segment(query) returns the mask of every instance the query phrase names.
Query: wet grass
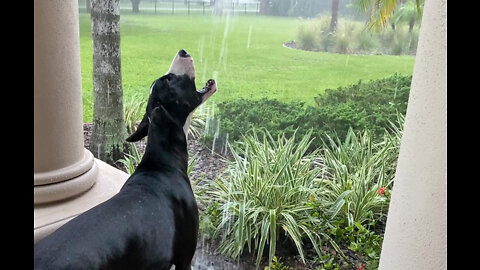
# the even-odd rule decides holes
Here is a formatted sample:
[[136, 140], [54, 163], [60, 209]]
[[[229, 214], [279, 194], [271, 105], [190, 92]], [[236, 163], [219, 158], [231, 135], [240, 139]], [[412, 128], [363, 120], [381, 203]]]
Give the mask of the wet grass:
[[[121, 13], [121, 41], [122, 75], [124, 99], [136, 95], [147, 99], [151, 82], [165, 73], [168, 69], [175, 53], [181, 48], [186, 50], [195, 58], [197, 87], [202, 87], [208, 78], [216, 78], [220, 90], [210, 99], [218, 102], [240, 98], [260, 98], [265, 97], [276, 98], [282, 101], [302, 100], [309, 104], [314, 104], [314, 97], [328, 88], [334, 88], [355, 83], [360, 79], [364, 81], [386, 77], [394, 73], [412, 74], [414, 61], [414, 56], [348, 55], [296, 50], [283, 47], [281, 43], [295, 39], [297, 27], [301, 20], [289, 18], [254, 16], [230, 16], [216, 17], [212, 16], [156, 15], [134, 15]], [[92, 45], [89, 14], [80, 13], [80, 38], [82, 69], [82, 79], [84, 110], [84, 122], [91, 122], [93, 114], [92, 55]]]

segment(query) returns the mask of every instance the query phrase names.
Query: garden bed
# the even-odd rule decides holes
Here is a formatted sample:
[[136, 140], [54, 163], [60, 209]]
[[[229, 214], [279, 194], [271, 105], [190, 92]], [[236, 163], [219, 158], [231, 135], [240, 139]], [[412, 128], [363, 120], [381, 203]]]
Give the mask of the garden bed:
[[[372, 266], [369, 262], [374, 257], [378, 264], [379, 249], [383, 238], [385, 222], [378, 220], [376, 224], [370, 223], [363, 227], [360, 223], [350, 226], [340, 223], [333, 223], [335, 227], [333, 232], [323, 227], [322, 232], [327, 233], [337, 241], [339, 250], [343, 253], [344, 259], [339, 259], [339, 252], [328, 241], [324, 241], [318, 246], [322, 254], [319, 258], [312, 244], [307, 241], [302, 244], [307, 264], [303, 264], [292, 240], [283, 235], [279, 235], [273, 265], [273, 269], [313, 269], [317, 270], [324, 269], [376, 269], [375, 262]], [[201, 230], [197, 244], [197, 249], [192, 264], [193, 270], [238, 269], [246, 270], [255, 269], [256, 259], [256, 250], [251, 255], [247, 249], [235, 260], [215, 252], [221, 244], [222, 234], [216, 238], [210, 239], [207, 231], [207, 237]], [[216, 178], [225, 174], [225, 170], [227, 163], [224, 157], [212, 151], [198, 140], [190, 137], [188, 147], [190, 157], [196, 156], [197, 161], [190, 175], [190, 179], [194, 182], [194, 190], [200, 186], [210, 188], [209, 183]], [[85, 148], [89, 146], [93, 125], [87, 122], [84, 126], [84, 138]], [[258, 269], [265, 269], [269, 257], [267, 243]], [[210, 216], [211, 205], [199, 205], [201, 216]], [[141, 156], [145, 150], [145, 140], [134, 143]], [[366, 268], [360, 267], [366, 262], [368, 263]], [[119, 163], [119, 169], [126, 171]]]
[[[209, 180], [213, 179], [216, 175], [220, 174], [226, 165], [224, 160], [214, 152], [212, 156], [212, 151], [206, 147], [202, 145], [200, 141], [194, 138], [189, 138], [187, 148], [189, 152], [190, 157], [197, 155], [197, 161], [191, 174], [189, 179], [194, 180], [200, 177], [204, 178], [205, 180]], [[93, 127], [93, 123], [83, 123], [84, 141], [84, 147], [88, 149], [90, 143], [90, 139]], [[139, 141], [134, 143], [140, 155], [142, 157], [145, 151], [146, 143], [145, 138]], [[119, 163], [117, 168], [125, 172], [127, 172], [123, 165]]]

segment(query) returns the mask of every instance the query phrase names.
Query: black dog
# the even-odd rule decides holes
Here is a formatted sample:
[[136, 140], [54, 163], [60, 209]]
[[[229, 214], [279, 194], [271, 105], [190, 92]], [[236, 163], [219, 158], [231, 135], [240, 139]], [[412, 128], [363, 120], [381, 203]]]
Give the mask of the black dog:
[[198, 210], [187, 173], [188, 156], [186, 139], [189, 121], [194, 110], [217, 90], [215, 80], [209, 80], [204, 88], [198, 93], [195, 88], [193, 59], [183, 49], [176, 56], [168, 73], [155, 81], [152, 85], [145, 115], [138, 128], [127, 140], [131, 142], [139, 140], [148, 135], [148, 139], [145, 153], [136, 170], [125, 183], [118, 194], [73, 219], [36, 244], [34, 248], [34, 269], [169, 269], [174, 264], [177, 270], [189, 269], [196, 248], [198, 227]]

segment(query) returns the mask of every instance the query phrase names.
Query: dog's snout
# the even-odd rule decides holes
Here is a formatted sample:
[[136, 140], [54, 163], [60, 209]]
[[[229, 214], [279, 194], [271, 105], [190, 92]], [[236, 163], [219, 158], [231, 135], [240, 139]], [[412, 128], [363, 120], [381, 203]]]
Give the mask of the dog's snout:
[[179, 56], [182, 57], [187, 57], [191, 56], [183, 49], [180, 49], [178, 53]]
[[195, 73], [194, 62], [192, 56], [187, 53], [184, 49], [182, 49], [178, 51], [173, 60], [169, 70], [167, 73], [171, 73], [179, 76], [184, 74], [188, 75], [191, 79], [195, 78]]

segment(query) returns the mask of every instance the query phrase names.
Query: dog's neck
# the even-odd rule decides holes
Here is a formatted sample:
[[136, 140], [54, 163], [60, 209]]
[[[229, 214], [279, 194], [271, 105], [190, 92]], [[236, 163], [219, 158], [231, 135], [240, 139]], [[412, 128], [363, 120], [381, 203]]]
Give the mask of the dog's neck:
[[175, 126], [152, 127], [150, 124], [148, 131], [148, 136], [147, 143], [144, 155], [140, 163], [137, 167], [137, 170], [147, 169], [150, 170], [155, 170], [163, 172], [169, 172], [178, 171], [186, 175], [188, 164], [188, 155], [186, 138], [182, 128]]

